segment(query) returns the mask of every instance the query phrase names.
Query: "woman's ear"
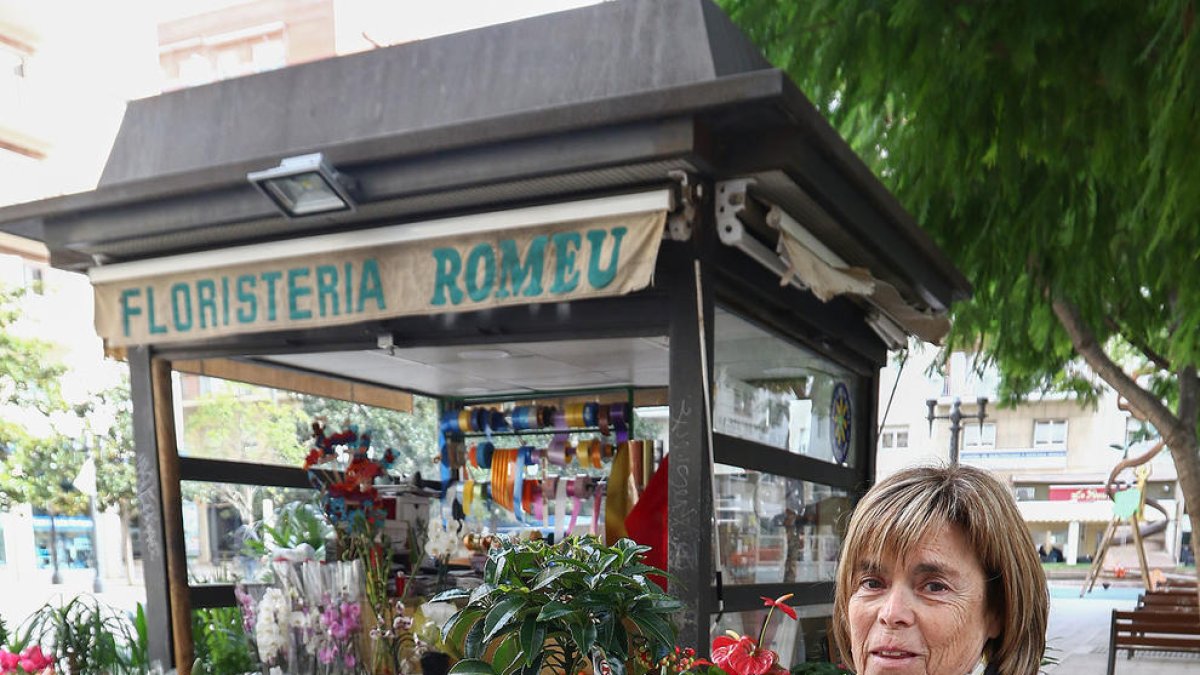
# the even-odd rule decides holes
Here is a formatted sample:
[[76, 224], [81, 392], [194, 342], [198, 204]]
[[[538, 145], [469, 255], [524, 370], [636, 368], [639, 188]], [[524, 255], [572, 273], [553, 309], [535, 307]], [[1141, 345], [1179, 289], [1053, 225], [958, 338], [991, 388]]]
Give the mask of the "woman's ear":
[[1001, 633], [1001, 620], [997, 613], [993, 612], [989, 612], [987, 622], [987, 635], [989, 639], [995, 639], [999, 637]]

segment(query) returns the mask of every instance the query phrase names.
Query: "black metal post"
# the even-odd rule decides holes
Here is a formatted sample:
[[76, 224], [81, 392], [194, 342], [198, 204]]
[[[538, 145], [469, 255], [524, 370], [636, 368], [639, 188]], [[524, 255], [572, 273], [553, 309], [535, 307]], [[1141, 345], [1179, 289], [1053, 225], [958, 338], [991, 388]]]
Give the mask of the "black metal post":
[[[669, 590], [684, 603], [679, 616], [679, 645], [705, 653], [709, 644], [710, 618], [715, 608], [712, 539], [716, 535], [712, 522], [712, 467], [708, 456], [707, 425], [712, 424], [705, 414], [701, 358], [711, 362], [713, 312], [711, 293], [704, 293], [703, 326], [697, 313], [696, 257], [691, 242], [664, 242], [662, 252], [665, 275], [673, 299], [669, 335], [669, 427], [668, 571], [673, 575]], [[701, 329], [708, 335], [702, 342]], [[701, 276], [704, 286], [708, 276]]]
[[134, 347], [127, 352], [129, 363], [137, 480], [137, 495], [139, 500], [147, 622], [149, 659], [167, 665], [173, 663], [173, 644], [170, 597], [168, 579], [162, 496], [159, 474], [158, 446], [156, 429], [152, 378], [151, 353], [148, 347]]
[[959, 438], [961, 430], [961, 424], [962, 416], [960, 399], [955, 398], [951, 405], [951, 410], [949, 414], [950, 425], [950, 464], [957, 464], [959, 460]]

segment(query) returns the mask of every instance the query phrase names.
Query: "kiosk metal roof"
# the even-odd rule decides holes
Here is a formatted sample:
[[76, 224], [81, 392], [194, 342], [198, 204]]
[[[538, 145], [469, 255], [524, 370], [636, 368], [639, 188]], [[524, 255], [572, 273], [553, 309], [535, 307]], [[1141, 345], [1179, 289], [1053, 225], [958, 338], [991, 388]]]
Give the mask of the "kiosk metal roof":
[[[816, 202], [828, 216], [805, 225], [850, 264], [863, 266], [898, 288], [916, 306], [938, 312], [969, 293], [969, 284], [783, 73], [773, 68], [711, 0], [620, 0], [583, 8], [220, 82], [131, 102], [97, 190], [0, 209], [0, 229], [46, 242], [55, 266], [72, 269], [438, 216], [553, 201], [596, 192], [615, 192], [663, 183], [671, 170], [699, 171], [721, 178], [754, 176], [760, 191], [782, 206]], [[288, 220], [246, 181], [246, 173], [275, 165], [281, 158], [320, 151], [341, 171], [357, 180], [360, 205], [353, 213]]]

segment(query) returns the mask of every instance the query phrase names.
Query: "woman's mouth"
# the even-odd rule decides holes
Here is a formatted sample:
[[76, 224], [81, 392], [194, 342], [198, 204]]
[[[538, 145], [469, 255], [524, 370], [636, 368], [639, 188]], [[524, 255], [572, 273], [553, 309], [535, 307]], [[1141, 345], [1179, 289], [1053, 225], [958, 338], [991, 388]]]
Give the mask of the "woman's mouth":
[[917, 655], [912, 652], [901, 650], [874, 650], [871, 654], [885, 658], [907, 658], [915, 656]]

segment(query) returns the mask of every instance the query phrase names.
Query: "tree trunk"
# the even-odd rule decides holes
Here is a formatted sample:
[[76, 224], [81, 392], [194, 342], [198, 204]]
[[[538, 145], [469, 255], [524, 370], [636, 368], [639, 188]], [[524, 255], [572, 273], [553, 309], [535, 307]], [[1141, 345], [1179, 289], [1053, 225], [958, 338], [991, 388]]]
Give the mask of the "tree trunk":
[[[1200, 448], [1197, 439], [1197, 411], [1200, 406], [1200, 383], [1195, 365], [1183, 366], [1176, 374], [1179, 386], [1179, 412], [1175, 414], [1155, 395], [1142, 387], [1108, 356], [1077, 308], [1071, 303], [1060, 298], [1052, 300], [1052, 308], [1071, 340], [1075, 350], [1099, 376], [1155, 427], [1169, 448], [1177, 471], [1177, 478], [1192, 525], [1192, 549], [1194, 557], [1200, 546], [1200, 471]], [[1197, 578], [1200, 583], [1200, 565], [1197, 565]]]

